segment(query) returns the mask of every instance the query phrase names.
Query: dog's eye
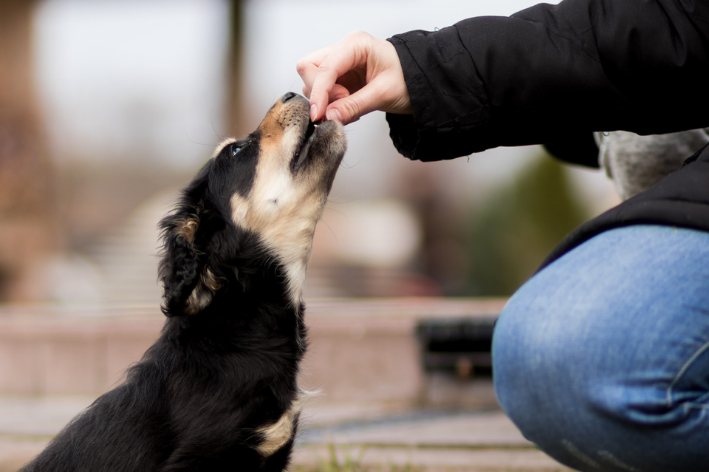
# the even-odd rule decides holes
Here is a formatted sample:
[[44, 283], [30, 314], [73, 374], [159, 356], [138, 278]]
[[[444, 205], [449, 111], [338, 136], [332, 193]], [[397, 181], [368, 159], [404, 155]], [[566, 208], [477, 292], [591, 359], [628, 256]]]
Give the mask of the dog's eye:
[[236, 156], [244, 147], [244, 145], [234, 144], [232, 144], [231, 149], [231, 154], [232, 156]]

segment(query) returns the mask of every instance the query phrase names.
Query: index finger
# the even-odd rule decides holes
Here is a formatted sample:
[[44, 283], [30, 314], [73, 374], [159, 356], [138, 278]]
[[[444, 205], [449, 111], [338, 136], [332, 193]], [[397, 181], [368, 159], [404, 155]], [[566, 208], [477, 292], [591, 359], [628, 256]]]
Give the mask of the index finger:
[[332, 92], [338, 78], [354, 68], [357, 63], [358, 55], [354, 46], [347, 38], [329, 49], [319, 65], [313, 76], [310, 96], [311, 108], [311, 120], [316, 121], [324, 115]]
[[[316, 51], [300, 59], [296, 66], [297, 71], [304, 83], [304, 89], [311, 90], [319, 66], [327, 55], [330, 48], [328, 47]], [[309, 99], [309, 91], [307, 95]]]

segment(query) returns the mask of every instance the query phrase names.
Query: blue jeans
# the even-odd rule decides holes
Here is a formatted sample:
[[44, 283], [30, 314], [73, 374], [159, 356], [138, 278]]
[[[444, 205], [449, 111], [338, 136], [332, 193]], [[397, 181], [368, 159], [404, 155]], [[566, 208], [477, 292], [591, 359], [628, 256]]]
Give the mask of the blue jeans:
[[532, 277], [509, 301], [498, 321], [493, 343], [494, 378], [497, 395], [503, 409], [528, 439], [561, 463], [580, 471], [709, 472], [709, 233], [663, 226], [640, 225], [606, 231], [577, 247]]

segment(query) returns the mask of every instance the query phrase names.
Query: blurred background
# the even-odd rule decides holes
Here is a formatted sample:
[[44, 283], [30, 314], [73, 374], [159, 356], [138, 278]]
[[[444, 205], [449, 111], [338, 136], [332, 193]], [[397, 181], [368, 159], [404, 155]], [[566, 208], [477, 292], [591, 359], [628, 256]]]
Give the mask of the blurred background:
[[[471, 16], [511, 14], [533, 4], [527, 0], [0, 0], [0, 472], [10, 471], [31, 458], [75, 414], [116, 383], [158, 335], [164, 318], [159, 309], [161, 290], [156, 276], [159, 246], [157, 225], [182, 189], [225, 136], [243, 137], [254, 129], [275, 100], [288, 91], [302, 92], [295, 65], [302, 56], [336, 42], [357, 28], [384, 38], [413, 29], [436, 30]], [[390, 142], [383, 113], [373, 113], [346, 128], [350, 147], [340, 168], [322, 222], [318, 225], [306, 289], [310, 346], [302, 370], [302, 385], [323, 391], [318, 403], [307, 407], [295, 463], [318, 463], [307, 451], [328, 454], [330, 442], [365, 445], [371, 464], [398, 464], [461, 465], [454, 470], [561, 470], [528, 443], [497, 408], [492, 386], [490, 348], [494, 323], [507, 297], [532, 274], [546, 255], [571, 229], [617, 202], [610, 183], [601, 172], [560, 165], [539, 147], [500, 148], [456, 160], [430, 163], [412, 162], [399, 155]], [[426, 458], [412, 459], [412, 447], [400, 445], [417, 444]], [[483, 469], [465, 469], [464, 464], [489, 464]]]
[[[0, 4], [0, 302], [43, 302], [98, 305], [158, 305], [160, 294], [156, 272], [158, 246], [156, 224], [184, 185], [225, 136], [244, 136], [254, 129], [274, 100], [287, 91], [300, 92], [302, 84], [294, 68], [298, 59], [359, 29], [384, 37], [414, 29], [434, 30], [474, 15], [508, 15], [532, 4], [527, 0], [418, 1], [222, 0], [53, 0], [35, 1], [3, 0]], [[501, 148], [457, 160], [434, 163], [411, 162], [397, 154], [390, 141], [383, 113], [374, 113], [347, 127], [349, 149], [338, 175], [323, 222], [318, 227], [306, 297], [465, 296], [508, 296], [532, 273], [548, 251], [574, 226], [614, 204], [611, 186], [600, 172], [560, 166], [539, 147]]]

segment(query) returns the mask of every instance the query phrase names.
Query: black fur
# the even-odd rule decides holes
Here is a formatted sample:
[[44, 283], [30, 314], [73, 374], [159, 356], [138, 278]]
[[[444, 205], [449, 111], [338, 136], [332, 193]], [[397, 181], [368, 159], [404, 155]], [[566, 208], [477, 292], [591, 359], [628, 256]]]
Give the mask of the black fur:
[[[175, 211], [161, 222], [164, 251], [159, 274], [165, 288], [163, 310], [168, 317], [159, 340], [148, 350], [141, 361], [129, 370], [126, 382], [97, 399], [86, 411], [72, 421], [23, 472], [73, 471], [98, 472], [147, 471], [280, 471], [287, 467], [296, 427], [288, 443], [266, 458], [255, 449], [263, 440], [257, 429], [276, 422], [300, 395], [296, 382], [298, 364], [304, 354], [306, 333], [302, 320], [302, 306], [294, 306], [288, 297], [284, 269], [253, 233], [236, 226], [230, 218], [228, 198], [235, 192], [249, 192], [258, 155], [258, 135], [251, 135], [238, 164], [228, 157], [233, 145], [226, 147], [219, 156], [208, 162], [184, 191]], [[187, 302], [195, 290], [207, 294], [209, 305], [191, 315]], [[207, 270], [212, 275], [211, 284], [219, 289], [211, 290], [203, 278]]]

